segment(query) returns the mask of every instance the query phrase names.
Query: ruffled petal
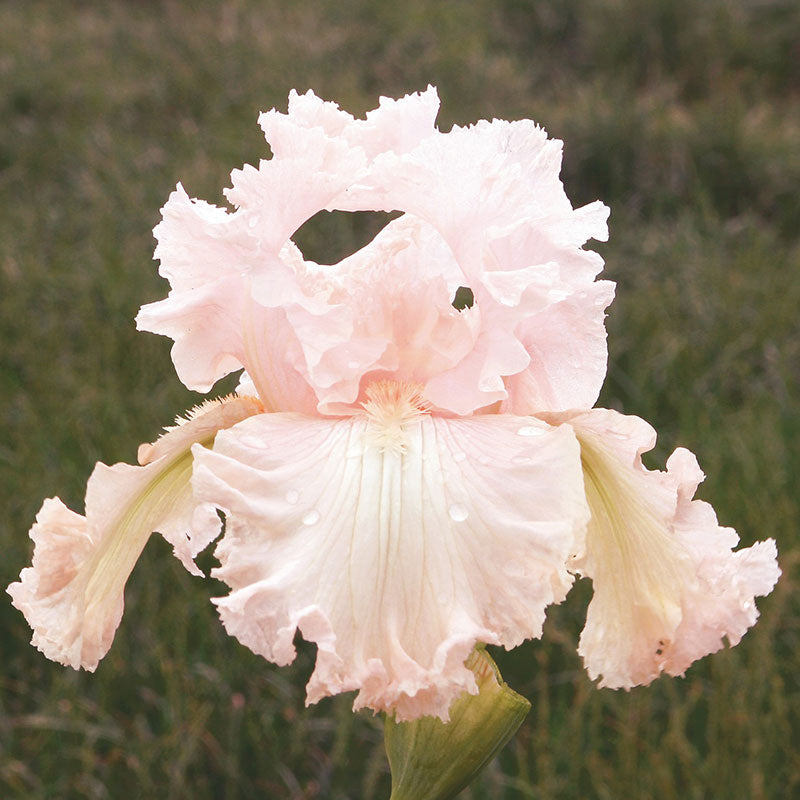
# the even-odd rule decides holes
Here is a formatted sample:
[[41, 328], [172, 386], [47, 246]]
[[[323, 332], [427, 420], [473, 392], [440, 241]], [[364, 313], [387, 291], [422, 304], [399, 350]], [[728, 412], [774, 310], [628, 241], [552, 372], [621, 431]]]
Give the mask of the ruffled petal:
[[[548, 139], [546, 132], [528, 119], [512, 123], [495, 120], [430, 136], [405, 155], [385, 153], [377, 157], [369, 178], [384, 196], [381, 208], [400, 208], [425, 220], [447, 243], [467, 285], [472, 291], [483, 322], [473, 348], [461, 363], [430, 379], [431, 400], [441, 407], [463, 415], [497, 402], [509, 400], [516, 414], [592, 406], [605, 373], [606, 357], [604, 310], [612, 298], [612, 283], [592, 283], [603, 262], [600, 256], [582, 248], [587, 239], [607, 240], [608, 208], [598, 202], [573, 210], [560, 181], [561, 141]], [[517, 398], [510, 398], [510, 376], [523, 376], [514, 386]], [[447, 400], [458, 393], [455, 407]], [[554, 340], [558, 347], [549, 355]]]
[[97, 464], [87, 484], [85, 517], [71, 511], [57, 498], [46, 499], [29, 534], [34, 542], [33, 564], [21, 572], [20, 580], [7, 588], [14, 605], [22, 612], [33, 629], [32, 643], [51, 659], [76, 669], [80, 667], [93, 671], [110, 646], [123, 611], [125, 583], [152, 531], [157, 529], [173, 546], [176, 554], [190, 571], [201, 574], [191, 559], [219, 533], [220, 521], [213, 505], [193, 499], [190, 482], [192, 467], [191, 445], [195, 443], [211, 444], [217, 431], [263, 409], [254, 398], [232, 398], [207, 404], [151, 445], [140, 447], [141, 466]]
[[154, 231], [159, 243], [155, 254], [161, 261], [160, 273], [170, 280], [172, 289], [166, 299], [143, 306], [136, 317], [137, 328], [173, 338], [172, 359], [180, 379], [190, 389], [207, 393], [218, 379], [246, 365], [261, 399], [268, 408], [312, 413], [318, 402], [304, 375], [305, 361], [299, 339], [287, 315], [299, 299], [316, 309], [322, 306], [315, 299], [317, 288], [311, 285], [306, 296], [294, 276], [303, 259], [292, 245], [285, 245], [273, 273], [276, 286], [283, 285], [288, 308], [276, 308], [256, 303], [251, 294], [252, 273], [264, 267], [257, 240], [244, 217], [189, 198], [179, 184], [162, 211], [163, 218]]
[[501, 404], [501, 411], [518, 414], [529, 414], [544, 410], [557, 411], [578, 408], [590, 408], [596, 401], [605, 378], [607, 369], [607, 340], [604, 311], [613, 299], [615, 285], [608, 281], [596, 281], [576, 289], [560, 300], [525, 318], [516, 329], [516, 335], [530, 358], [525, 368], [504, 379], [508, 398]]
[[566, 285], [573, 286], [580, 285], [592, 280], [602, 269], [604, 264], [603, 258], [596, 252], [583, 249], [583, 245], [591, 239], [604, 242], [609, 238], [607, 221], [610, 209], [598, 200], [588, 205], [577, 209], [513, 220], [509, 224], [491, 230], [485, 247], [484, 260], [487, 269], [520, 269], [533, 264], [558, 263], [560, 277]]
[[370, 159], [383, 152], [404, 153], [416, 146], [421, 140], [434, 133], [434, 125], [439, 107], [438, 95], [434, 87], [430, 86], [423, 92], [413, 93], [397, 100], [381, 96], [378, 108], [367, 112], [365, 120], [355, 119], [352, 115], [340, 109], [336, 103], [322, 100], [310, 90], [301, 96], [294, 89], [289, 93], [288, 114], [283, 114], [274, 110], [261, 114], [259, 122], [275, 156], [281, 158], [297, 152], [297, 129], [321, 128], [329, 138], [341, 137], [351, 145], [361, 148]]
[[488, 232], [522, 221], [572, 212], [572, 208], [559, 178], [562, 142], [547, 137], [546, 131], [531, 121], [482, 120], [476, 124], [427, 137], [415, 148], [406, 154], [386, 153], [377, 157], [370, 177], [377, 194], [383, 194], [382, 209], [399, 208], [421, 217], [438, 229], [467, 271], [482, 271], [481, 252], [488, 238]]
[[587, 534], [585, 557], [573, 563], [578, 572], [592, 579], [594, 590], [579, 648], [591, 678], [602, 676], [600, 685], [615, 688], [646, 684], [663, 672], [681, 676], [692, 662], [723, 647], [723, 636], [734, 646], [758, 617], [753, 598], [769, 594], [779, 576], [774, 541], [770, 540], [733, 552], [739, 538], [732, 529], [720, 527], [710, 504], [692, 498], [703, 476], [692, 453], [678, 449], [667, 462], [667, 472], [646, 470], [640, 456], [655, 444], [655, 431], [643, 420], [600, 409], [570, 415], [559, 415], [556, 419], [568, 419], [580, 441], [587, 497], [592, 515]]
[[240, 317], [245, 293], [241, 277], [236, 276], [210, 283], [189, 292], [171, 292], [169, 298], [142, 306], [136, 318], [137, 329], [171, 337], [174, 343], [170, 354], [178, 376], [187, 388], [202, 393], [209, 392], [218, 379], [243, 367], [242, 325], [236, 317]]
[[473, 347], [466, 357], [453, 368], [442, 372], [428, 380], [425, 394], [436, 406], [461, 415], [466, 415], [508, 397], [502, 376], [520, 372], [528, 365], [530, 358], [522, 343], [503, 325], [495, 327], [485, 322], [486, 318], [501, 316], [496, 309], [485, 309], [478, 302], [471, 312], [475, 316], [479, 315], [482, 323]]
[[317, 317], [299, 334], [307, 344], [314, 343], [305, 356], [322, 413], [352, 413], [364, 399], [362, 385], [375, 377], [423, 383], [426, 398], [438, 409], [464, 416], [507, 397], [515, 414], [592, 405], [607, 368], [603, 310], [613, 297], [613, 284], [606, 282], [584, 283], [575, 288], [561, 280], [559, 265], [552, 263], [487, 272], [475, 293], [474, 307], [457, 311], [451, 305], [456, 289], [469, 281], [446, 243], [432, 226], [407, 213], [389, 224], [374, 240], [350, 257], [331, 268], [330, 302], [358, 310], [350, 330], [330, 328]]
[[451, 701], [463, 691], [476, 692], [473, 676], [462, 664], [477, 640], [512, 647], [540, 634], [546, 606], [563, 599], [572, 581], [565, 561], [581, 549], [586, 514], [576, 441], [569, 426], [553, 428], [530, 418], [490, 416], [468, 419], [444, 419], [416, 412], [413, 399], [395, 408], [379, 400], [367, 405], [368, 413], [336, 421], [276, 413], [255, 417], [218, 436], [213, 451], [196, 448], [194, 485], [197, 496], [220, 507], [227, 514], [226, 532], [216, 551], [222, 566], [213, 574], [231, 587], [231, 594], [216, 601], [226, 630], [257, 653], [281, 665], [293, 661], [295, 631], [318, 644], [317, 664], [308, 686], [309, 704], [327, 695], [358, 689], [355, 706], [394, 711], [400, 720], [434, 714], [445, 720]]
[[137, 328], [167, 336], [176, 341], [171, 355], [179, 376], [188, 388], [205, 393], [224, 375], [245, 366], [268, 407], [307, 412], [313, 392], [305, 377], [304, 353], [312, 346], [301, 339], [302, 329], [315, 319], [323, 331], [333, 330], [340, 340], [351, 332], [353, 311], [328, 302], [329, 289], [324, 278], [307, 263], [288, 237], [309, 217], [322, 208], [363, 170], [364, 153], [342, 141], [330, 141], [319, 128], [304, 132], [302, 157], [262, 161], [258, 168], [247, 166], [232, 173], [233, 187], [225, 193], [238, 208], [232, 213], [189, 198], [179, 185], [162, 211], [163, 220], [154, 230], [158, 243], [155, 255], [161, 262], [160, 273], [170, 281], [171, 291], [166, 299], [144, 306], [137, 317]]
[[379, 107], [368, 112], [364, 121], [356, 120], [353, 130], [346, 133], [351, 142], [363, 148], [371, 159], [383, 152], [405, 153], [436, 132], [435, 123], [440, 104], [437, 89], [429, 84], [426, 90], [407, 95], [397, 100], [383, 96], [379, 97]]
[[[420, 382], [435, 408], [464, 416], [501, 401], [516, 414], [592, 406], [605, 370], [604, 308], [611, 296], [609, 284], [593, 282], [603, 260], [582, 247], [589, 238], [606, 239], [608, 209], [599, 202], [573, 210], [560, 181], [561, 144], [530, 120], [482, 122], [442, 134], [433, 127], [439, 101], [432, 88], [396, 101], [385, 98], [361, 121], [311, 93], [290, 95], [288, 113], [272, 110], [259, 117], [274, 157], [232, 172], [232, 187], [224, 193], [236, 209], [231, 212], [189, 198], [180, 186], [167, 203], [156, 231], [161, 272], [173, 286], [166, 300], [143, 307], [137, 319], [139, 327], [174, 338], [173, 359], [181, 379], [191, 388], [206, 392], [224, 374], [244, 366], [269, 410], [333, 414], [356, 414], [369, 381], [382, 377]], [[305, 260], [290, 238], [299, 226], [321, 209], [405, 211], [361, 251], [327, 267]], [[473, 291], [473, 308], [457, 313], [450, 304], [459, 286]]]
[[[480, 313], [471, 309], [460, 312], [452, 306], [452, 297], [464, 278], [447, 245], [433, 228], [412, 215], [404, 215], [390, 223], [364, 248], [331, 268], [331, 302], [356, 310], [350, 335], [337, 339], [334, 331], [329, 332], [326, 341], [320, 336], [323, 327], [315, 320], [319, 353], [309, 372], [316, 389], [321, 412], [343, 414], [357, 412], [365, 398], [362, 386], [379, 378], [418, 383], [424, 386], [434, 377], [460, 363], [471, 351], [480, 332]], [[309, 330], [306, 341], [314, 341]], [[452, 405], [446, 404], [442, 408], [453, 410]]]
[[[263, 252], [277, 254], [292, 235], [306, 220], [327, 206], [362, 174], [366, 166], [366, 159], [362, 149], [351, 147], [345, 140], [328, 138], [320, 127], [308, 129], [293, 125], [284, 157], [260, 161], [258, 169], [248, 165], [232, 172], [232, 187], [225, 190], [226, 199], [242, 211], [254, 235], [258, 237]], [[266, 279], [263, 288], [267, 303], [272, 302], [271, 297], [274, 290]]]

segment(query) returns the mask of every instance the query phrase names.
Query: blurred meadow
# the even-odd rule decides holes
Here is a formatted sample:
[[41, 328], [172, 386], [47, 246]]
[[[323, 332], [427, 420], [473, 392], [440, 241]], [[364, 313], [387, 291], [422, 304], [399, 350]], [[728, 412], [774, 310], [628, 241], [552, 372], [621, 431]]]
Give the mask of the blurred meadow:
[[[736, 527], [744, 544], [776, 537], [783, 576], [772, 596], [759, 600], [762, 619], [740, 644], [694, 664], [684, 679], [664, 678], [628, 693], [599, 690], [588, 680], [575, 649], [592, 587], [580, 584], [565, 604], [551, 610], [543, 639], [497, 657], [506, 679], [534, 705], [519, 734], [463, 797], [502, 800], [800, 798], [800, 539], [797, 510], [800, 439], [800, 7], [796, 0], [415, 0], [387, 4], [376, 0], [194, 0], [5, 0], [0, 5], [0, 451], [2, 586], [30, 562], [29, 528], [44, 496], [57, 496], [82, 511], [85, 483], [95, 462], [135, 461], [136, 447], [200, 398], [182, 388], [170, 364], [168, 339], [134, 331], [137, 307], [165, 295], [168, 286], [157, 276], [151, 231], [169, 193], [179, 179], [191, 195], [219, 203], [231, 169], [268, 155], [256, 114], [275, 106], [284, 111], [289, 89], [311, 89], [361, 116], [382, 94], [395, 97], [435, 83], [441, 96], [440, 129], [485, 118], [533, 118], [565, 143], [563, 180], [575, 206], [600, 198], [612, 208], [609, 244], [589, 243], [606, 258], [606, 276], [619, 283], [608, 321], [610, 366], [600, 403], [650, 420], [661, 438], [647, 465], [661, 467], [674, 446], [690, 447], [709, 476], [699, 495], [713, 503], [722, 523]], [[389, 797], [380, 718], [350, 712], [351, 695], [304, 708], [304, 686], [313, 664], [314, 648], [302, 645], [295, 665], [277, 669], [226, 636], [207, 598], [224, 593], [222, 584], [189, 576], [160, 537], [152, 537], [127, 586], [125, 616], [110, 652], [93, 675], [53, 665], [28, 644], [31, 631], [5, 595], [0, 603], [0, 798], [249, 798], [361, 800]], [[371, 220], [340, 213], [311, 221], [297, 236], [312, 257], [350, 252], [366, 240]]]

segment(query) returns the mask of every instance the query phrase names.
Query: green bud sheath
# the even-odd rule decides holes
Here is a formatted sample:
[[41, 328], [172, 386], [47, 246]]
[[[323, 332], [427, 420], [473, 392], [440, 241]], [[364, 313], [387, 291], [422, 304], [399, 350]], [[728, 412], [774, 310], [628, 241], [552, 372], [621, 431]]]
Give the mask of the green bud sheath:
[[391, 800], [449, 800], [459, 793], [509, 740], [519, 727], [530, 708], [530, 703], [503, 682], [496, 664], [484, 648], [473, 650], [465, 665], [475, 673], [479, 691], [477, 695], [466, 694], [456, 700], [450, 708], [450, 723], [444, 723], [434, 717], [426, 717], [410, 722], [399, 723], [387, 715], [385, 726], [385, 744], [392, 776]]

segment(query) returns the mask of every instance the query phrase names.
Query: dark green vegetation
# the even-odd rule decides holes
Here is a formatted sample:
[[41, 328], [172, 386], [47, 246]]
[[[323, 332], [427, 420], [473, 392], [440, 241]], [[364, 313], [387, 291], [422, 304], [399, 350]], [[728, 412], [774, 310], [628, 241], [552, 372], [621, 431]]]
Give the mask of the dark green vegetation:
[[[746, 543], [775, 536], [784, 575], [773, 595], [760, 601], [762, 620], [740, 645], [695, 664], [684, 680], [665, 679], [625, 694], [594, 688], [574, 651], [591, 587], [581, 585], [565, 605], [552, 610], [543, 640], [497, 656], [507, 682], [534, 704], [520, 733], [464, 798], [776, 799], [800, 796], [800, 628], [797, 476], [800, 472], [800, 237], [800, 5], [794, 0], [505, 0], [376, 2], [372, 0], [179, 2], [5, 0], [0, 9], [0, 488], [2, 503], [0, 582], [5, 587], [30, 560], [27, 531], [44, 496], [58, 495], [78, 511], [93, 462], [133, 461], [138, 445], [198, 398], [182, 389], [170, 366], [168, 340], [134, 331], [135, 310], [166, 292], [151, 260], [157, 212], [178, 179], [194, 195], [218, 202], [231, 169], [266, 155], [256, 112], [285, 104], [289, 88], [311, 88], [357, 114], [375, 105], [378, 94], [397, 96], [435, 82], [443, 99], [440, 128], [485, 117], [532, 117], [565, 142], [564, 180], [575, 205], [601, 198], [612, 207], [610, 243], [598, 246], [619, 289], [608, 323], [612, 363], [601, 403], [646, 417], [661, 433], [652, 467], [680, 444], [695, 451], [710, 478], [700, 492]], [[223, 588], [188, 576], [160, 537], [153, 537], [127, 588], [125, 617], [110, 653], [93, 676], [51, 664], [27, 644], [30, 633], [19, 613], [1, 599], [0, 794], [3, 798], [386, 798], [388, 781], [379, 719], [350, 713], [348, 696], [303, 709], [304, 685], [314, 658], [307, 646], [291, 668], [274, 668], [225, 635], [207, 598]], [[366, 236], [360, 223], [340, 215], [301, 232], [311, 253], [345, 251]]]

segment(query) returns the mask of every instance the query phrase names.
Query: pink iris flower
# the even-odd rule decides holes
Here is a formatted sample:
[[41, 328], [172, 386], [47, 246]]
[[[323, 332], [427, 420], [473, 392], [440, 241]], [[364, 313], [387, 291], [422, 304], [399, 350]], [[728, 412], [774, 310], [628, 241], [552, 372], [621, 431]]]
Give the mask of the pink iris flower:
[[[594, 590], [579, 648], [590, 676], [610, 688], [646, 684], [663, 672], [679, 676], [695, 660], [739, 639], [758, 617], [753, 597], [769, 593], [780, 575], [772, 539], [735, 552], [736, 532], [719, 526], [712, 507], [692, 497], [703, 476], [692, 453], [677, 449], [664, 472], [646, 470], [639, 457], [656, 441], [653, 429], [639, 418], [593, 407], [606, 373], [605, 309], [613, 299], [613, 283], [596, 279], [604, 262], [585, 242], [606, 239], [608, 209], [598, 201], [574, 210], [560, 183], [561, 143], [531, 121], [486, 121], [442, 133], [435, 126], [439, 98], [432, 88], [397, 100], [384, 99], [361, 120], [310, 93], [289, 96], [288, 113], [266, 112], [259, 120], [274, 155], [233, 173], [227, 209], [189, 198], [180, 184], [170, 197], [155, 231], [160, 272], [172, 285], [168, 297], [140, 309], [138, 328], [172, 337], [175, 369], [188, 388], [207, 393], [222, 376], [244, 369], [238, 394], [206, 403], [139, 453], [140, 466], [98, 464], [87, 486], [85, 517], [72, 512], [56, 498], [46, 500], [32, 529], [34, 562], [8, 590], [34, 630], [33, 644], [61, 664], [93, 670], [109, 648], [122, 613], [125, 582], [152, 531], [164, 535], [188, 570], [199, 573], [192, 559], [221, 533], [218, 509], [226, 517], [213, 575], [231, 587], [228, 595], [214, 600], [227, 631], [257, 653], [282, 666], [295, 658], [295, 633], [317, 644], [316, 666], [307, 688], [308, 703], [339, 692], [358, 691], [354, 706], [393, 712], [400, 721], [433, 714], [446, 721], [452, 700], [478, 687], [465, 661], [478, 642], [513, 648], [541, 634], [546, 608], [564, 599], [577, 574], [591, 578]], [[306, 260], [291, 236], [320, 210], [401, 212], [368, 245], [333, 265]], [[458, 289], [470, 302], [453, 304]]]

